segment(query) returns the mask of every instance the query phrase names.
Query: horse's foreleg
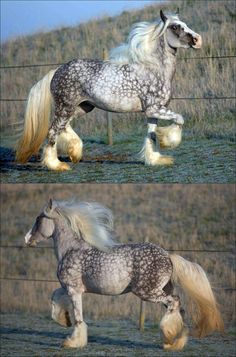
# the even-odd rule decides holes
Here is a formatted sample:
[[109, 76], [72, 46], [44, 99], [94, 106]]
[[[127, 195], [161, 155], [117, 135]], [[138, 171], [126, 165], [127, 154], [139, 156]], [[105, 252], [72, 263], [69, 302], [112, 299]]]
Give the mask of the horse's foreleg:
[[74, 288], [68, 288], [68, 293], [71, 298], [74, 310], [74, 320], [75, 318], [74, 330], [71, 336], [66, 338], [66, 339], [63, 343], [63, 347], [76, 348], [82, 348], [86, 346], [87, 344], [87, 326], [85, 322], [83, 321], [82, 306], [82, 293], [78, 293]]
[[184, 123], [184, 120], [182, 116], [182, 115], [175, 113], [168, 109], [164, 106], [161, 106], [156, 104], [147, 108], [147, 110], [145, 111], [147, 118], [167, 120], [173, 120], [176, 124], [181, 125], [185, 124]]
[[155, 165], [169, 165], [173, 163], [173, 158], [168, 156], [161, 155], [159, 151], [157, 151], [156, 144], [156, 136], [157, 120], [155, 119], [150, 120], [149, 118], [148, 126], [148, 130], [147, 137], [145, 138], [143, 147], [140, 153], [141, 159], [143, 159], [145, 163], [145, 164], [154, 166]]
[[73, 163], [76, 163], [81, 160], [82, 156], [82, 152], [83, 146], [82, 140], [80, 138], [72, 128], [69, 124], [66, 127], [61, 133], [58, 138], [57, 144], [57, 148], [59, 152], [68, 154], [68, 155]]

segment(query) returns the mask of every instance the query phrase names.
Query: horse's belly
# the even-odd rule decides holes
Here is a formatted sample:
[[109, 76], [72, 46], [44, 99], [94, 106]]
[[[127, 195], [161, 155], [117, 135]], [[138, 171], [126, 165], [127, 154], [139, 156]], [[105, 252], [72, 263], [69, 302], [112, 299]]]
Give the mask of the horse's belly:
[[142, 111], [141, 102], [137, 99], [129, 99], [123, 98], [118, 100], [115, 96], [112, 100], [106, 100], [106, 98], [103, 98], [103, 100], [98, 100], [98, 99], [93, 103], [96, 107], [106, 111], [122, 113], [127, 112], [138, 112]]
[[86, 292], [95, 293], [105, 295], [118, 295], [123, 293], [126, 292], [128, 286], [130, 282], [128, 275], [124, 274], [123, 275], [123, 276], [112, 274], [113, 275], [95, 276], [87, 276], [83, 278], [83, 282], [86, 290]]
[[97, 107], [104, 110], [114, 112], [138, 112], [142, 111], [142, 107], [141, 102], [138, 96], [134, 93], [124, 94], [115, 89], [110, 91], [106, 89], [102, 91], [100, 90], [95, 90], [93, 94], [91, 96], [89, 100], [91, 101], [91, 97], [92, 99], [92, 103]]

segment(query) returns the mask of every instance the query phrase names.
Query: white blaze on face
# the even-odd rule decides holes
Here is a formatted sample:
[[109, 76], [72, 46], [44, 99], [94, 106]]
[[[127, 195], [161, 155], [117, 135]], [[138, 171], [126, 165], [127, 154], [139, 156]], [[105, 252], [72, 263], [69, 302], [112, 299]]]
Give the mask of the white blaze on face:
[[[194, 45], [191, 46], [196, 49], [200, 49], [202, 45], [202, 36], [197, 33], [193, 31], [183, 22], [179, 20], [178, 20], [174, 23], [180, 25], [182, 30], [186, 34], [190, 34], [196, 41]], [[187, 44], [183, 44], [181, 41], [181, 36], [180, 39], [178, 39], [176, 37], [170, 30], [168, 34], [168, 39], [169, 43], [171, 46], [176, 48], [180, 47], [184, 48], [188, 48], [190, 46]]]
[[31, 229], [30, 229], [25, 236], [25, 243], [28, 244], [30, 239], [32, 235], [31, 233]]

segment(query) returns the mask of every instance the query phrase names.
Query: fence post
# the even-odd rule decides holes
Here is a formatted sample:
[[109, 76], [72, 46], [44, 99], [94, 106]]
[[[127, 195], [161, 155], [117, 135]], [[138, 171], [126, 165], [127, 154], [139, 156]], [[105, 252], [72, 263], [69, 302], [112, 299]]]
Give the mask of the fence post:
[[[107, 132], [108, 140], [108, 144], [111, 145], [113, 144], [112, 129], [112, 117], [110, 112], [106, 112], [107, 120]], [[106, 50], [107, 49], [103, 48], [103, 60], [107, 60], [108, 59], [108, 55]]]
[[[145, 318], [146, 302], [142, 300], [140, 302], [140, 308], [139, 323], [139, 327], [140, 331], [144, 331]], [[147, 237], [144, 238], [144, 243], [147, 242], [149, 242], [149, 238]]]

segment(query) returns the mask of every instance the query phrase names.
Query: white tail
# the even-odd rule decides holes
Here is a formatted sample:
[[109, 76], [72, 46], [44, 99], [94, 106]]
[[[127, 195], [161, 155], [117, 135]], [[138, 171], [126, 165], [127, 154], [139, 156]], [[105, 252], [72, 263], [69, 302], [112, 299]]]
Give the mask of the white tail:
[[220, 331], [224, 331], [224, 324], [220, 313], [218, 309], [217, 304], [208, 279], [203, 269], [197, 264], [189, 261], [177, 255], [169, 255], [173, 265], [173, 271], [172, 278], [173, 282], [178, 284], [182, 287], [186, 294], [190, 298], [191, 302], [189, 305], [189, 311], [195, 324], [197, 337], [202, 337], [216, 330]]
[[48, 131], [50, 115], [51, 108], [52, 98], [50, 90], [50, 84], [53, 76], [56, 70], [52, 70], [32, 87], [29, 94], [27, 104], [25, 115], [25, 119], [24, 128], [23, 134], [17, 145], [16, 158], [17, 162], [23, 163], [27, 162], [30, 157], [34, 154], [38, 153], [40, 147], [44, 141], [47, 135]]

